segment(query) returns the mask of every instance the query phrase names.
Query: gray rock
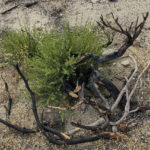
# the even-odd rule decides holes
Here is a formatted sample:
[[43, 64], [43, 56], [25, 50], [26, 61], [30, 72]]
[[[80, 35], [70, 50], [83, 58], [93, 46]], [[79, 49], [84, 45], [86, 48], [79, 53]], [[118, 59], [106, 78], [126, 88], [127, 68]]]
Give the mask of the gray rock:
[[58, 112], [54, 112], [44, 111], [46, 112], [42, 112], [44, 113], [39, 116], [41, 116], [41, 120], [44, 124], [54, 128], [58, 128], [56, 129], [62, 128], [64, 123], [62, 121], [61, 114]]
[[96, 3], [102, 1], [100, 0], [91, 0], [92, 3]]
[[146, 113], [149, 117], [150, 115], [150, 110], [147, 110]]
[[102, 54], [105, 55], [111, 54], [112, 53], [116, 51], [113, 49], [107, 49], [105, 50], [104, 50]]
[[112, 126], [112, 131], [116, 133], [117, 132], [118, 132], [117, 126]]
[[130, 65], [130, 63], [128, 59], [124, 60], [121, 62], [122, 65], [126, 67]]

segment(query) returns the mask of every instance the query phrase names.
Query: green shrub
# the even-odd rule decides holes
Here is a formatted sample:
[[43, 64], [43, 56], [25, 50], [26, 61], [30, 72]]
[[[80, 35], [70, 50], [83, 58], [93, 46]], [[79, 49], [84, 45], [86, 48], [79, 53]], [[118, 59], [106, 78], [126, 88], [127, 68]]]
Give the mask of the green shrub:
[[1, 43], [1, 48], [3, 49], [5, 57], [11, 65], [12, 64], [18, 63], [22, 61], [27, 57], [31, 57], [37, 55], [37, 48], [38, 42], [32, 39], [32, 37], [28, 34], [29, 32], [34, 36], [35, 34], [38, 39], [38, 32], [37, 32], [34, 30], [30, 31], [30, 30], [26, 28], [25, 31], [14, 31], [8, 30], [7, 32], [3, 33], [2, 34], [2, 39], [3, 39]]
[[[75, 64], [80, 57], [80, 55], [77, 57], [71, 54], [78, 53], [76, 54], [87, 53], [92, 53], [98, 55], [102, 55], [102, 45], [106, 42], [106, 38], [100, 31], [96, 31], [90, 27], [86, 26], [76, 26], [71, 30], [68, 24], [63, 27], [64, 28], [63, 32], [59, 32], [55, 29], [51, 30], [50, 32], [44, 31], [39, 32], [35, 30], [29, 32], [15, 31], [8, 32], [8, 35], [4, 35], [4, 39], [2, 42], [2, 46], [6, 53], [11, 55], [11, 63], [19, 62], [24, 60], [24, 65], [25, 73], [29, 80], [33, 90], [34, 90], [38, 98], [43, 98], [44, 103], [48, 104], [52, 101], [56, 101], [60, 102], [60, 99], [64, 99], [65, 96], [61, 88], [64, 81], [75, 75], [75, 71], [77, 66]], [[89, 69], [89, 61], [79, 66], [84, 70], [82, 71]], [[36, 38], [34, 40], [31, 35]]]

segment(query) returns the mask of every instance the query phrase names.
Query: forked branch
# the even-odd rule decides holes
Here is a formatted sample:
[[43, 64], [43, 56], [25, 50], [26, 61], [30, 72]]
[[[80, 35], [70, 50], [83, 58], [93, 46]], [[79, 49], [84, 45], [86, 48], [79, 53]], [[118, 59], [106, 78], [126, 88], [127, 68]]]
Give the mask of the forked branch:
[[[98, 63], [103, 63], [122, 56], [131, 45], [133, 45], [134, 42], [140, 34], [143, 28], [148, 17], [149, 13], [147, 12], [145, 16], [143, 14], [143, 20], [142, 22], [138, 24], [138, 17], [134, 24], [132, 21], [129, 27], [130, 28], [125, 29], [124, 30], [122, 26], [119, 22], [117, 17], [116, 19], [112, 13], [112, 17], [117, 27], [112, 26], [110, 23], [110, 22], [104, 20], [103, 16], [100, 17], [101, 21], [96, 23], [101, 27], [101, 25], [105, 26], [105, 27], [109, 28], [114, 31], [124, 35], [126, 36], [126, 40], [125, 41], [120, 48], [116, 51], [108, 55], [102, 57], [98, 56], [95, 55], [90, 53], [83, 56], [81, 58], [77, 63], [77, 64], [85, 62], [86, 60], [91, 58], [95, 60]], [[132, 25], [135, 24], [135, 26]], [[131, 32], [134, 31], [133, 33]]]

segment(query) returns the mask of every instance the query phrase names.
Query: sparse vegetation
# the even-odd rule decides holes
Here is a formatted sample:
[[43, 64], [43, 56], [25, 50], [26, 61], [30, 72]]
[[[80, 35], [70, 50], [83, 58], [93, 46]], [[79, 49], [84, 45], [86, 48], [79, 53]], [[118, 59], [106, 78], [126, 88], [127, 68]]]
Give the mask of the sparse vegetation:
[[[77, 66], [75, 65], [78, 60], [82, 54], [92, 53], [99, 56], [102, 55], [102, 50], [103, 46], [106, 41], [106, 36], [99, 30], [96, 31], [87, 25], [86, 27], [81, 26], [77, 26], [71, 30], [68, 24], [66, 24], [62, 33], [59, 32], [55, 29], [49, 32], [45, 31], [30, 30], [28, 29], [20, 31], [8, 31], [7, 34], [3, 34], [2, 46], [9, 63], [13, 65], [17, 63], [24, 65], [25, 72], [29, 80], [32, 85], [32, 89], [35, 91], [38, 98], [42, 98], [44, 103], [48, 104], [52, 101], [60, 102], [60, 98], [65, 98], [62, 88], [62, 86], [65, 80], [69, 80], [70, 77], [76, 75]], [[77, 67], [83, 70], [82, 73], [88, 70], [90, 61], [85, 62]]]

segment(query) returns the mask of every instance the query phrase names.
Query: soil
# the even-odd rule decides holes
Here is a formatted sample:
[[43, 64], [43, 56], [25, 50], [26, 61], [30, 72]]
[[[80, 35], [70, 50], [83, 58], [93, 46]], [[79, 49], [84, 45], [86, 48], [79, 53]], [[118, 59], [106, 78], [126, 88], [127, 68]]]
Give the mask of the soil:
[[[129, 26], [132, 21], [135, 21], [137, 16], [140, 16], [139, 20], [142, 20], [142, 15], [150, 10], [150, 0], [128, 0], [113, 2], [106, 0], [56, 0], [40, 1], [36, 4], [30, 7], [24, 7], [28, 0], [13, 0], [6, 3], [6, 0], [0, 0], [0, 13], [1, 13], [17, 5], [19, 6], [4, 14], [0, 14], [0, 32], [4, 31], [7, 29], [19, 29], [23, 26], [37, 27], [37, 29], [44, 28], [49, 30], [54, 26], [61, 30], [62, 25], [64, 21], [68, 21], [73, 28], [76, 25], [84, 25], [89, 21], [96, 25], [96, 21], [98, 21], [100, 16], [103, 15], [109, 20], [111, 20], [111, 12], [113, 12], [115, 16], [118, 16], [119, 20], [122, 24], [125, 27]], [[49, 144], [40, 132], [33, 134], [21, 134], [1, 124], [0, 125], [0, 149], [10, 150], [63, 150], [106, 150], [104, 149], [111, 150], [146, 150], [150, 149], [150, 114], [147, 112], [146, 114], [140, 113], [130, 116], [133, 120], [134, 127], [127, 133], [128, 139], [122, 141], [116, 140], [100, 140], [95, 142], [75, 145], [76, 146], [68, 146], [60, 147]], [[31, 107], [31, 103], [30, 99], [21, 98], [23, 97], [19, 89], [24, 89], [24, 84], [14, 69], [14, 68], [6, 66], [6, 64], [2, 63], [0, 58], [0, 74], [4, 77], [8, 84], [11, 95], [13, 99], [12, 112], [9, 121], [23, 127], [32, 128], [36, 128], [36, 124], [34, 118]], [[149, 17], [144, 29], [139, 37], [135, 42], [133, 46], [129, 48], [125, 55], [132, 54], [138, 62], [139, 74], [149, 61], [150, 55], [150, 17]], [[119, 89], [121, 89], [125, 77], [129, 75], [133, 65], [127, 58], [119, 59], [106, 66], [101, 66], [100, 69], [104, 68], [108, 73], [110, 81], [111, 80], [116, 84]], [[89, 106], [83, 114], [81, 107], [69, 114], [65, 114], [64, 120], [64, 124], [61, 124], [60, 130], [67, 131], [73, 128], [70, 124], [71, 121], [82, 121], [83, 124], [87, 124], [93, 122], [98, 119], [98, 114]], [[138, 103], [143, 103], [150, 106], [150, 70], [143, 76], [132, 100], [138, 101]], [[4, 81], [0, 77], [0, 118], [4, 119], [8, 119], [6, 116], [5, 104], [7, 106], [8, 97], [4, 87]], [[117, 35], [114, 42], [115, 43], [113, 49], [116, 49], [121, 43], [122, 36]], [[50, 109], [45, 109], [46, 113], [55, 119], [57, 117], [53, 117], [54, 112], [59, 115], [59, 111], [54, 111]], [[123, 65], [123, 61], [128, 61], [130, 65]], [[39, 113], [42, 113], [42, 108], [38, 108]], [[83, 130], [80, 134], [86, 134]], [[61, 123], [60, 117], [57, 118]]]

